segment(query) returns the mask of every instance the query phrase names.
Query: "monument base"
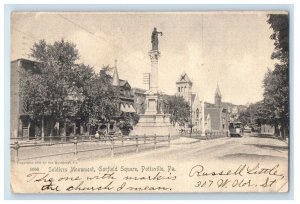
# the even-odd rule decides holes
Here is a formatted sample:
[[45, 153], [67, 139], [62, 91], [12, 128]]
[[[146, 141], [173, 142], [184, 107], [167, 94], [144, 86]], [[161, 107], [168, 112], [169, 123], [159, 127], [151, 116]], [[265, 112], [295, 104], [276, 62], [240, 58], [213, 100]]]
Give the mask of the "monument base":
[[170, 123], [170, 114], [141, 114], [140, 117], [139, 121], [130, 134], [132, 136], [138, 135], [139, 136], [149, 135], [153, 136], [155, 134], [159, 136], [166, 136], [170, 135], [171, 139], [175, 139], [179, 138], [179, 134], [175, 127]]

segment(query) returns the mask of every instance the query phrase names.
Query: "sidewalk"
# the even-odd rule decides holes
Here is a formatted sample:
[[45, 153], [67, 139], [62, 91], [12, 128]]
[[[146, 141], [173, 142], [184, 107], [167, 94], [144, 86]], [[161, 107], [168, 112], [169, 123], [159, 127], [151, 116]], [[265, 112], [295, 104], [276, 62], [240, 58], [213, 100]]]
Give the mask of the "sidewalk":
[[183, 137], [182, 135], [179, 139], [173, 140], [171, 142], [172, 145], [177, 145], [186, 144], [190, 144], [198, 142], [200, 142], [200, 139], [193, 138], [187, 137]]
[[279, 136], [275, 136], [274, 134], [268, 133], [252, 133], [251, 137], [266, 138], [276, 139], [283, 142], [287, 144], [289, 144], [289, 137], [286, 137], [284, 140], [283, 138]]

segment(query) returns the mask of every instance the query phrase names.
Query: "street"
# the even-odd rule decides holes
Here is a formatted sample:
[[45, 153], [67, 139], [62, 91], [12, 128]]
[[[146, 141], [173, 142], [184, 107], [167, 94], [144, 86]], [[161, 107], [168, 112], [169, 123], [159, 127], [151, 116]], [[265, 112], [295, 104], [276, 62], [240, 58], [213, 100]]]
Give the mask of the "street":
[[[114, 157], [111, 157], [111, 142], [87, 142], [78, 144], [78, 150], [77, 159], [80, 160], [126, 160], [130, 161], [131, 159], [144, 161], [146, 160], [161, 161], [166, 160], [171, 161], [186, 160], [184, 161], [212, 160], [216, 160], [242, 162], [252, 161], [259, 162], [266, 162], [270, 161], [288, 163], [288, 146], [287, 142], [278, 139], [270, 135], [262, 135], [246, 134], [242, 137], [222, 137], [205, 140], [204, 138], [199, 139], [199, 137], [181, 137], [176, 140], [172, 140], [169, 148], [167, 142], [158, 143], [156, 149], [154, 148], [154, 144], [144, 144], [140, 141], [138, 153], [136, 150], [135, 141], [124, 141], [124, 146], [121, 146], [120, 140], [115, 142], [116, 147], [114, 151]], [[69, 161], [74, 159], [74, 144], [70, 143], [71, 144], [23, 148], [19, 149], [19, 161], [21, 161], [25, 158], [42, 156], [35, 160], [58, 160]], [[58, 153], [65, 153], [70, 151], [70, 154], [47, 157], [46, 155]], [[99, 150], [82, 152], [86, 150], [103, 149], [104, 150]], [[12, 161], [14, 158], [14, 150], [12, 150]]]
[[262, 135], [246, 134], [242, 137], [225, 137], [208, 140], [202, 140], [200, 141], [196, 139], [186, 137], [182, 137], [177, 141], [174, 140], [170, 148], [166, 148], [155, 151], [146, 152], [135, 155], [131, 155], [129, 158], [123, 154], [121, 157], [136, 159], [158, 160], [183, 161], [201, 161], [205, 160], [209, 161], [218, 160], [234, 162], [269, 162], [288, 163], [288, 146], [287, 142], [279, 140], [270, 135]]

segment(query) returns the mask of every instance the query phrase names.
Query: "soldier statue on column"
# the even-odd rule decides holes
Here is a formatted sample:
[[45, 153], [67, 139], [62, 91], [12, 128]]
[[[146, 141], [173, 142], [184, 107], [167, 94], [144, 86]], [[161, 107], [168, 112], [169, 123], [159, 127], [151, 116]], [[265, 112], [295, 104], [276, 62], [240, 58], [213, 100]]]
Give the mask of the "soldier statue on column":
[[152, 46], [152, 50], [158, 50], [158, 36], [160, 33], [161, 37], [163, 34], [162, 32], [158, 32], [155, 26], [154, 29], [152, 33], [151, 40]]

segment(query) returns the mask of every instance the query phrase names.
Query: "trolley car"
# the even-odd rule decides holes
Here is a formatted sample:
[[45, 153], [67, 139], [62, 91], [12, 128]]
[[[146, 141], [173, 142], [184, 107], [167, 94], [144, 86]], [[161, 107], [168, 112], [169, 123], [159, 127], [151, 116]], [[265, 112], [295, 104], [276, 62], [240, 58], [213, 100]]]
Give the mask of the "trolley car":
[[230, 137], [241, 137], [242, 135], [242, 133], [241, 122], [230, 122], [229, 125], [229, 133]]

